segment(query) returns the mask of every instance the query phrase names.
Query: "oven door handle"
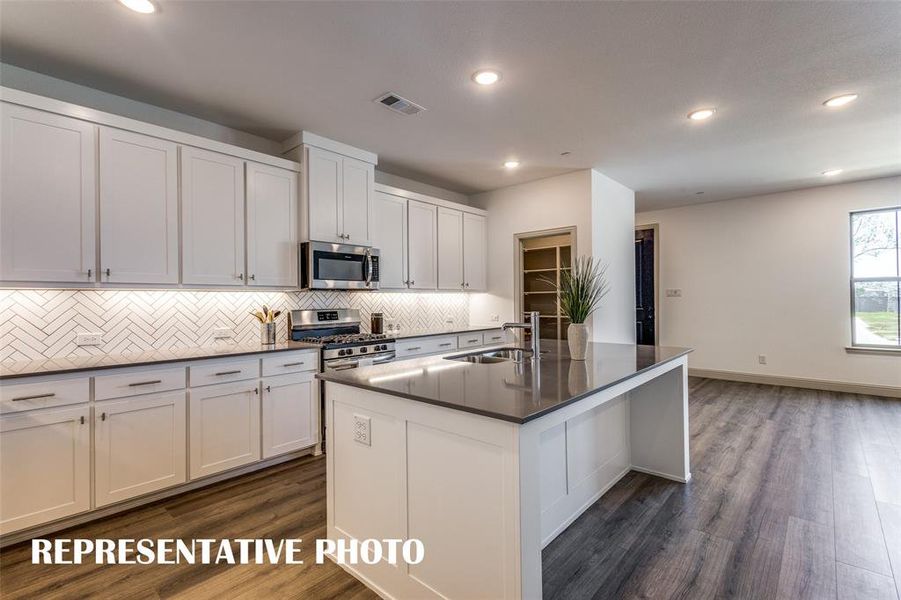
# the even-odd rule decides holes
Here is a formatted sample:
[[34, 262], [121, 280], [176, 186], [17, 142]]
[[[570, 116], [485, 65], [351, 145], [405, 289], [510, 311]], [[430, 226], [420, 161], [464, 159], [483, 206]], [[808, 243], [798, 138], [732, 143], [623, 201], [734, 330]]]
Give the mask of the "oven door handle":
[[395, 359], [395, 355], [396, 354], [392, 353], [391, 354], [378, 358], [380, 359], [373, 360], [373, 365], [386, 363], [389, 362], [393, 361]]

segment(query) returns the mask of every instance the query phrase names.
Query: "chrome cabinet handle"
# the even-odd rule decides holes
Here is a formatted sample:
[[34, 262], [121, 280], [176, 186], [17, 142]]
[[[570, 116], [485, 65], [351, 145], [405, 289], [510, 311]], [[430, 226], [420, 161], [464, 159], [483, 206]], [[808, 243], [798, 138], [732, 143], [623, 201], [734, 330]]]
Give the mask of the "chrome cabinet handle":
[[345, 239], [350, 240], [351, 238], [350, 234], [346, 234], [345, 237]]
[[244, 275], [243, 273], [239, 273], [237, 277], [238, 279], [243, 281], [244, 279]]
[[411, 280], [410, 283], [411, 287], [413, 285], [415, 285], [415, 280]]
[[132, 383], [128, 384], [130, 388], [131, 387], [137, 387], [141, 386], [157, 384], [162, 383], [162, 379], [158, 379], [156, 380], [148, 381]]
[[440, 347], [449, 347], [453, 344], [449, 343], [443, 343], [438, 346]]
[[479, 341], [478, 339], [471, 339], [467, 340], [467, 343], [475, 343]]
[[111, 275], [111, 271], [108, 267], [105, 271], [106, 276], [109, 278]]
[[27, 396], [13, 398], [12, 401], [22, 401], [38, 399], [49, 398], [54, 397], [56, 393], [47, 393], [43, 394]]
[[89, 268], [87, 271], [87, 277], [89, 281], [92, 277], [92, 269]]
[[265, 389], [266, 389], [267, 392], [271, 392], [271, 386], [269, 385], [267, 385]]
[[411, 351], [415, 351], [423, 349], [419, 346], [414, 346], [416, 347], [410, 347], [406, 350]]
[[283, 364], [282, 366], [285, 367], [300, 366], [305, 364], [306, 363], [302, 361], [300, 362], [296, 362]]
[[101, 421], [105, 421], [106, 419], [106, 414], [107, 413], [103, 412], [101, 414]]
[[254, 393], [258, 395], [259, 393], [259, 388], [257, 387], [255, 387], [253, 391], [254, 391]]
[[251, 274], [249, 278], [251, 280], [255, 281], [255, 274]]
[[80, 424], [84, 425], [85, 423], [85, 418], [86, 417], [82, 416], [80, 418]]
[[214, 374], [217, 376], [222, 376], [229, 375], [238, 374], [242, 372], [241, 370], [231, 370], [229, 371], [218, 372]]

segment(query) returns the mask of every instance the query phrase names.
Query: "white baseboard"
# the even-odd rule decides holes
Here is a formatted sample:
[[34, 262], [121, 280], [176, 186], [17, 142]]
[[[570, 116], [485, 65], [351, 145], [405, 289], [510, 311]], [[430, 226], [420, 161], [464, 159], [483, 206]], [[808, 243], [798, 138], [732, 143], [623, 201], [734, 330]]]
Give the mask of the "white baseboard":
[[689, 368], [689, 376], [760, 384], [793, 387], [838, 392], [881, 396], [895, 398], [901, 398], [901, 387], [825, 380], [773, 375], [758, 374], [719, 370]]
[[686, 478], [679, 477], [658, 471], [643, 468], [631, 465], [630, 470], [666, 479], [679, 483], [688, 483], [691, 479], [691, 474], [690, 472]]

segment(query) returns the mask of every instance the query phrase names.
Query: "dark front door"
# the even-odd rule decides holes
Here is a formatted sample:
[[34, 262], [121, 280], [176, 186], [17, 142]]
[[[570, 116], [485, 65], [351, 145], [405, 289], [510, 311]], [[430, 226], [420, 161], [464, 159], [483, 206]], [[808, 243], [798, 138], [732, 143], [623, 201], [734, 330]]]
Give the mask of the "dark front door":
[[635, 275], [636, 297], [636, 339], [638, 344], [651, 345], [655, 344], [655, 312], [654, 265], [654, 229], [644, 229], [635, 231]]

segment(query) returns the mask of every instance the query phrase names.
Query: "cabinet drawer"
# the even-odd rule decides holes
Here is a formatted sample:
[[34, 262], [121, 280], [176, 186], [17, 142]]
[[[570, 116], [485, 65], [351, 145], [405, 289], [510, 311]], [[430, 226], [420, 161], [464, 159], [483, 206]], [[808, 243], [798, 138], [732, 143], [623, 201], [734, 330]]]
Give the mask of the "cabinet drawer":
[[471, 333], [457, 336], [457, 344], [459, 349], [477, 347], [483, 345], [483, 336], [481, 332]]
[[319, 364], [319, 356], [318, 352], [308, 352], [288, 353], [279, 353], [275, 356], [262, 358], [262, 373], [263, 377], [292, 373], [308, 371], [318, 371]]
[[157, 369], [144, 369], [123, 373], [95, 376], [95, 397], [96, 401], [115, 398], [125, 398], [148, 393], [184, 389], [186, 385], [186, 372], [184, 366], [179, 368]]
[[398, 358], [408, 357], [433, 353], [454, 351], [457, 347], [457, 340], [456, 336], [445, 336], [443, 337], [435, 337], [417, 338], [399, 341], [395, 344], [395, 351]]
[[32, 379], [24, 380], [20, 383], [0, 385], [0, 413], [9, 413], [89, 402], [90, 396], [90, 377], [78, 377], [59, 379]]
[[494, 345], [503, 344], [508, 341], [507, 336], [503, 330], [497, 329], [499, 330], [495, 330], [487, 331], [483, 332], [483, 343], [486, 345]]
[[260, 365], [259, 358], [234, 361], [216, 361], [194, 365], [189, 368], [190, 382], [190, 388], [214, 384], [245, 380], [259, 377]]

